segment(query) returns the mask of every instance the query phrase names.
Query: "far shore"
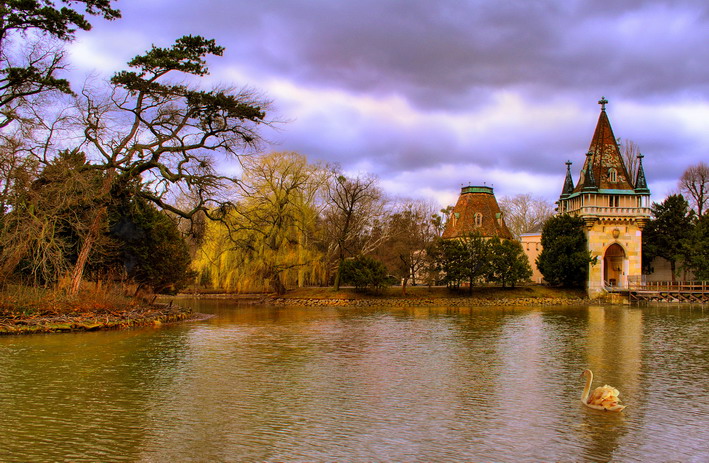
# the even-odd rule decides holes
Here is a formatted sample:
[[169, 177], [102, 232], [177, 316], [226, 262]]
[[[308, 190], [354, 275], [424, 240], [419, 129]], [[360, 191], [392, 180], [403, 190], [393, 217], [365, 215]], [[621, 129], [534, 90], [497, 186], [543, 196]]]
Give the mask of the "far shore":
[[336, 291], [330, 287], [309, 287], [292, 289], [281, 295], [261, 293], [230, 293], [211, 290], [181, 293], [176, 297], [217, 298], [225, 298], [238, 300], [247, 303], [259, 303], [275, 305], [315, 306], [489, 306], [558, 305], [581, 304], [590, 302], [582, 289], [553, 288], [539, 285], [526, 285], [513, 288], [490, 287], [488, 286], [474, 287], [471, 296], [466, 288], [452, 290], [445, 287], [409, 286], [403, 294], [402, 288], [393, 286], [374, 291], [363, 291], [350, 287], [343, 287]]

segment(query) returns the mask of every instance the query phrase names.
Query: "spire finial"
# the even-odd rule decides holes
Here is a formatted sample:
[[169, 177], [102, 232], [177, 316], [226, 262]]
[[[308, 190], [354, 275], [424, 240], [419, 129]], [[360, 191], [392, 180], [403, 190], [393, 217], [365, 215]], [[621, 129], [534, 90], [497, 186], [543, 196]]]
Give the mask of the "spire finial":
[[603, 96], [602, 97], [598, 102], [601, 106], [601, 110], [604, 111], [605, 111], [605, 105], [609, 103], [607, 99]]

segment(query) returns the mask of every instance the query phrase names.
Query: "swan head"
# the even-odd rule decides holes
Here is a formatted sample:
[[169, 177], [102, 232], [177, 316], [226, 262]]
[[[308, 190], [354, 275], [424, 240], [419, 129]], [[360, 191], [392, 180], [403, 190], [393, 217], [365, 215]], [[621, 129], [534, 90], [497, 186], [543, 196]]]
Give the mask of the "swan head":
[[580, 374], [579, 378], [590, 377], [592, 376], [592, 374], [591, 370], [587, 369]]

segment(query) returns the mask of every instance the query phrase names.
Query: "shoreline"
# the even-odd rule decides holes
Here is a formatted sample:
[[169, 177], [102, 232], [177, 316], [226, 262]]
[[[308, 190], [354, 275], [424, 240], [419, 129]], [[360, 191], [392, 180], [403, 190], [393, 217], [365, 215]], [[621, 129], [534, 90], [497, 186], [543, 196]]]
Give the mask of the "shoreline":
[[189, 309], [175, 305], [161, 304], [155, 304], [150, 306], [138, 307], [124, 310], [93, 312], [75, 312], [52, 315], [26, 316], [12, 316], [6, 315], [0, 316], [0, 336], [10, 335], [56, 333], [99, 331], [151, 326], [159, 326], [170, 323], [207, 320], [211, 315], [196, 313]]
[[54, 313], [25, 314], [9, 312], [0, 313], [0, 336], [11, 335], [100, 331], [152, 326], [156, 327], [171, 323], [207, 320], [215, 315], [197, 313], [173, 301], [190, 298], [205, 299], [228, 299], [247, 304], [276, 306], [323, 307], [500, 307], [586, 305], [592, 302], [580, 292], [552, 288], [527, 286], [514, 289], [478, 288], [472, 296], [452, 292], [444, 288], [413, 287], [404, 296], [397, 287], [387, 288], [376, 294], [358, 292], [351, 288], [342, 288], [336, 291], [331, 288], [314, 287], [292, 289], [282, 296], [271, 293], [183, 293], [172, 296], [165, 296], [164, 302], [137, 307], [102, 309], [98, 311], [82, 310]]
[[591, 302], [582, 290], [572, 290], [539, 286], [524, 286], [513, 288], [481, 287], [476, 288], [472, 296], [443, 287], [420, 287], [409, 287], [406, 295], [402, 294], [400, 287], [387, 287], [375, 293], [361, 292], [349, 287], [336, 290], [330, 287], [314, 287], [294, 288], [282, 295], [263, 293], [200, 292], [182, 293], [172, 297], [178, 300], [184, 298], [209, 299], [227, 299], [248, 304], [264, 304], [278, 306], [352, 306], [357, 307], [380, 306], [395, 307], [410, 306], [414, 307], [439, 306], [464, 307], [487, 306], [525, 306], [530, 305], [545, 306], [568, 305], [583, 305]]
[[459, 297], [441, 298], [395, 298], [347, 299], [290, 298], [274, 297], [268, 303], [279, 306], [346, 306], [365, 307], [376, 306], [399, 307], [434, 307], [438, 306], [459, 307], [497, 306], [501, 307], [514, 306], [547, 306], [570, 305], [584, 305], [590, 303], [590, 299], [578, 298], [556, 298], [552, 297], [536, 298], [478, 298], [474, 297], [466, 298]]

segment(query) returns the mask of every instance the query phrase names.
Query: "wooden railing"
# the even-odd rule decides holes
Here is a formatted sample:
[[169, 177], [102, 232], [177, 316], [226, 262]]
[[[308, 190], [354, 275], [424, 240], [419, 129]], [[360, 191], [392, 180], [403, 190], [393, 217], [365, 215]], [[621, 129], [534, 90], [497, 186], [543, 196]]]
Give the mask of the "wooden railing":
[[709, 281], [664, 281], [650, 282], [632, 279], [629, 278], [628, 285], [628, 289], [632, 291], [651, 291], [690, 292], [700, 292], [709, 293]]

